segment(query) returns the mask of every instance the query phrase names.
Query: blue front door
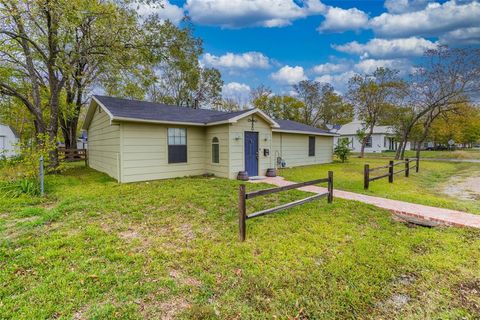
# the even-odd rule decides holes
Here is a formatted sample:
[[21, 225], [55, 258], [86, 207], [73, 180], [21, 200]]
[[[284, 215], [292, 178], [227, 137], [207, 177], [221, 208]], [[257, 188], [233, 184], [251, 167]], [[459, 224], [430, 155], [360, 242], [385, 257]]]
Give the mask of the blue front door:
[[245, 169], [250, 177], [258, 175], [258, 132], [253, 132], [245, 131]]

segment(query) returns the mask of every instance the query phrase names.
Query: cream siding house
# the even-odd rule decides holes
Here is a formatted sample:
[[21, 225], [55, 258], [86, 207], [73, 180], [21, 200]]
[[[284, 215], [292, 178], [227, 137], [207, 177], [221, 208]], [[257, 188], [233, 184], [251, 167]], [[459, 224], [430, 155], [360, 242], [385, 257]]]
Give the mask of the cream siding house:
[[101, 96], [93, 96], [83, 128], [88, 132], [88, 154], [90, 167], [106, 173], [120, 182], [133, 182], [207, 174], [234, 179], [240, 171], [247, 171], [250, 176], [264, 175], [269, 168], [297, 166], [331, 162], [333, 141], [335, 134], [313, 127], [290, 121], [272, 119], [258, 109], [254, 109], [229, 113], [210, 110], [186, 108], [154, 103]]

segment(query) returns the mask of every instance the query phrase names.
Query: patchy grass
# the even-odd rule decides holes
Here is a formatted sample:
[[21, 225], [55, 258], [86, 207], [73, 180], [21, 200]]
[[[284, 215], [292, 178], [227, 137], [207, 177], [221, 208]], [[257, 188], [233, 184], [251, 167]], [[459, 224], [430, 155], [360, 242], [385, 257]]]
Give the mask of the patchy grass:
[[[426, 158], [449, 159], [473, 159], [480, 160], [480, 149], [464, 149], [466, 150], [444, 151], [421, 151], [420, 158]], [[381, 157], [389, 158], [393, 159], [395, 156], [395, 152], [388, 151], [380, 153], [366, 153], [365, 156], [366, 157], [376, 158]], [[409, 157], [412, 158], [416, 157], [416, 151], [405, 151], [405, 157]], [[353, 153], [352, 156], [357, 156], [359, 153]]]
[[[325, 199], [273, 215], [248, 221], [247, 241], [239, 244], [236, 207], [238, 182], [216, 178], [190, 178], [120, 185], [98, 172], [74, 166], [60, 176], [49, 176], [47, 182], [48, 196], [43, 199], [27, 197], [0, 199], [0, 318], [125, 319], [157, 318], [172, 319], [225, 319], [300, 318], [307, 319], [356, 318], [413, 319], [436, 318], [474, 318], [478, 313], [478, 300], [475, 291], [480, 280], [480, 231], [454, 228], [413, 228], [393, 220], [389, 212], [359, 203], [337, 199], [329, 206]], [[247, 207], [251, 211], [303, 197], [303, 193], [296, 191], [275, 196], [250, 200]], [[249, 190], [266, 186], [248, 184]]]
[[[466, 200], [444, 193], [447, 184], [451, 183], [452, 176], [462, 177], [473, 176], [480, 176], [480, 164], [470, 163], [435, 162], [421, 161], [419, 174], [411, 170], [409, 179], [404, 177], [404, 173], [400, 173], [394, 176], [394, 183], [390, 184], [386, 178], [371, 182], [368, 190], [363, 190], [363, 168], [365, 163], [369, 163], [371, 168], [389, 164], [387, 159], [366, 159], [352, 158], [345, 163], [336, 162], [329, 164], [282, 169], [279, 174], [288, 180], [297, 181], [305, 181], [326, 176], [329, 170], [334, 171], [334, 188], [415, 203], [464, 211], [480, 214], [480, 201], [474, 200]], [[371, 177], [381, 175], [388, 172], [388, 169], [371, 172]], [[396, 166], [396, 170], [405, 168]]]

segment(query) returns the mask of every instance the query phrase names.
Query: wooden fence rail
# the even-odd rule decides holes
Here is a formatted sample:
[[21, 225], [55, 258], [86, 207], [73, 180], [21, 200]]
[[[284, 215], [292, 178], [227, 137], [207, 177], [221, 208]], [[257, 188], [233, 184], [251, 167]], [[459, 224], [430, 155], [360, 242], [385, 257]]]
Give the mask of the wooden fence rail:
[[88, 154], [86, 149], [69, 149], [59, 148], [58, 151], [61, 155], [63, 155], [65, 161], [71, 162], [72, 161], [81, 161], [81, 160], [85, 161], [85, 166], [87, 166], [88, 162]]
[[[320, 179], [279, 187], [255, 191], [247, 193], [245, 184], [241, 184], [239, 187], [239, 231], [240, 241], [244, 241], [246, 237], [246, 220], [251, 219], [270, 214], [316, 200], [323, 197], [327, 197], [328, 203], [332, 203], [333, 199], [333, 172], [329, 170], [327, 178]], [[247, 215], [246, 210], [246, 200], [261, 196], [299, 188], [311, 185], [319, 184], [320, 183], [328, 183], [327, 192], [321, 194], [317, 194], [312, 196], [275, 207], [263, 210]]]
[[[405, 161], [396, 162], [390, 161], [388, 165], [371, 168], [370, 169], [369, 164], [365, 164], [364, 169], [364, 188], [366, 191], [369, 187], [370, 182], [384, 178], [388, 177], [389, 183], [394, 183], [394, 175], [400, 173], [405, 172], [405, 177], [409, 177], [411, 169], [415, 168], [417, 173], [419, 170], [419, 158], [414, 158], [410, 159], [406, 158]], [[382, 175], [371, 177], [370, 173], [374, 171], [380, 170], [382, 169], [388, 169], [388, 173]], [[404, 164], [404, 169], [395, 170], [396, 165], [397, 166]], [[415, 165], [410, 165], [411, 162], [415, 162]]]

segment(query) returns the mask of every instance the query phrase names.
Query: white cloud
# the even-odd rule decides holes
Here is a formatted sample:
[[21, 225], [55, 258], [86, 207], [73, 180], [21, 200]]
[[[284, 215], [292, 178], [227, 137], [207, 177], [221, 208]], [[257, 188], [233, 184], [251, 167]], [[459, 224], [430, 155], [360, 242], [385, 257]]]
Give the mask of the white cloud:
[[432, 0], [386, 0], [384, 4], [385, 8], [391, 13], [396, 13], [394, 14], [409, 12], [418, 11], [424, 9], [428, 4], [429, 3], [434, 1]]
[[456, 45], [475, 45], [480, 44], [480, 27], [472, 27], [470, 28], [458, 29], [441, 35], [439, 38], [439, 42], [443, 44]]
[[187, 0], [184, 8], [188, 11], [193, 22], [205, 25], [214, 25], [229, 28], [236, 28], [252, 26], [277, 27], [290, 25], [293, 20], [324, 12], [326, 7], [318, 0], [303, 0], [299, 5], [299, 1], [293, 0]]
[[344, 9], [336, 7], [329, 7], [325, 15], [325, 19], [317, 30], [320, 32], [341, 32], [349, 30], [356, 30], [364, 28], [368, 26], [368, 15], [364, 12], [356, 8]]
[[343, 93], [347, 91], [348, 83], [349, 80], [356, 74], [353, 70], [351, 70], [337, 74], [328, 74], [315, 78], [316, 81], [324, 83], [328, 83], [332, 85], [337, 92]]
[[359, 43], [355, 41], [342, 45], [333, 45], [333, 48], [339, 51], [351, 54], [356, 54], [364, 58], [373, 57], [380, 58], [403, 57], [421, 56], [425, 51], [426, 49], [430, 49], [436, 47], [436, 44], [426, 39], [414, 37], [398, 39], [388, 40], [390, 39], [380, 39], [374, 38], [364, 44]]
[[381, 67], [398, 70], [400, 73], [400, 75], [406, 75], [412, 72], [413, 68], [410, 61], [406, 59], [365, 59], [355, 64], [354, 68], [358, 73], [365, 74], [370, 74], [374, 72], [377, 68]]
[[287, 84], [292, 85], [307, 79], [303, 67], [299, 66], [292, 67], [287, 65], [280, 69], [276, 72], [271, 74], [271, 78], [276, 81], [278, 82]]
[[218, 56], [207, 53], [202, 57], [201, 62], [204, 65], [219, 68], [251, 69], [256, 68], [265, 69], [270, 67], [270, 59], [261, 53], [259, 52], [248, 52], [240, 54], [227, 53], [221, 56]]
[[158, 3], [133, 3], [132, 6], [134, 6], [137, 12], [141, 16], [146, 16], [154, 14], [163, 20], [169, 20], [175, 24], [179, 24], [184, 17], [184, 11], [182, 8], [170, 3], [169, 1], [162, 1], [163, 7]]
[[249, 85], [242, 83], [235, 82], [231, 82], [222, 86], [222, 93], [223, 97], [235, 100], [243, 103], [249, 100], [251, 89]]
[[339, 73], [347, 71], [350, 67], [350, 63], [333, 63], [327, 62], [329, 63], [321, 64], [317, 65], [313, 67], [312, 71], [316, 74], [320, 75], [336, 73]]
[[370, 26], [376, 34], [386, 37], [405, 37], [426, 35], [427, 36], [438, 36], [444, 33], [463, 28], [478, 27], [480, 19], [480, 2], [475, 1], [467, 3], [461, 3], [455, 0], [451, 0], [442, 4], [436, 3], [429, 3], [425, 9], [418, 11], [399, 14], [384, 13], [370, 20]]
[[[338, 92], [343, 93], [347, 91], [349, 81], [355, 74], [372, 74], [378, 67], [382, 67], [399, 70], [401, 76], [407, 75], [413, 72], [414, 68], [408, 59], [364, 59], [355, 64], [349, 61], [342, 64], [335, 64], [339, 67], [332, 68], [330, 73], [323, 74], [315, 78], [315, 80], [324, 83], [330, 83]], [[324, 70], [327, 71], [328, 67]]]

